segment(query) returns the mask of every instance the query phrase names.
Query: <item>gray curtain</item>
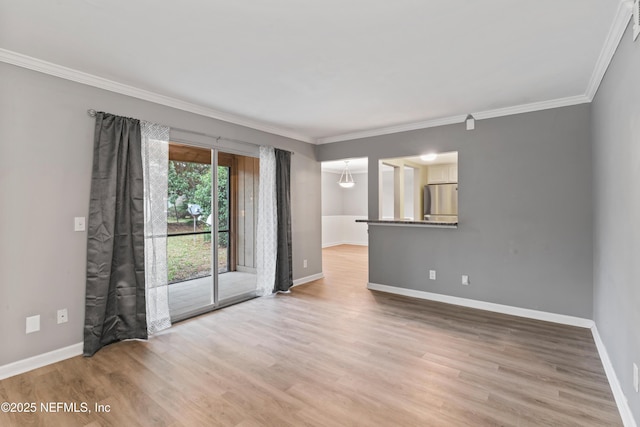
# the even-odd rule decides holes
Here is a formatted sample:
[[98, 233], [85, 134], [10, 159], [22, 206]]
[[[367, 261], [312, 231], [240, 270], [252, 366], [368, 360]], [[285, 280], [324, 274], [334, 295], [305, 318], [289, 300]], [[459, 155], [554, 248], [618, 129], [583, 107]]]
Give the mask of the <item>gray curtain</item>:
[[276, 265], [275, 284], [274, 291], [287, 292], [293, 286], [292, 271], [292, 253], [291, 220], [290, 185], [290, 173], [291, 153], [280, 149], [275, 149], [276, 167], [277, 233], [277, 250]]
[[142, 167], [140, 122], [135, 119], [120, 117], [98, 111], [96, 115], [93, 165], [88, 225], [86, 303], [84, 335], [84, 356], [91, 356], [103, 346], [116, 341], [134, 338], [147, 339], [145, 292], [144, 252], [143, 171]]

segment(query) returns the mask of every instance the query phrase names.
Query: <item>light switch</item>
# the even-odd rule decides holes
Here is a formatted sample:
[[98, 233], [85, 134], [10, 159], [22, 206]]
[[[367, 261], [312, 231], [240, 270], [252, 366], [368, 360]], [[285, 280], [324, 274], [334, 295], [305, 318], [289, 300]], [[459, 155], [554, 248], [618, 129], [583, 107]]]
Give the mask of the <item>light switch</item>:
[[74, 231], [78, 232], [79, 231], [85, 231], [85, 217], [75, 217], [74, 220]]
[[36, 316], [31, 316], [26, 318], [26, 333], [28, 334], [34, 332], [36, 332], [40, 330], [40, 315], [34, 315]]

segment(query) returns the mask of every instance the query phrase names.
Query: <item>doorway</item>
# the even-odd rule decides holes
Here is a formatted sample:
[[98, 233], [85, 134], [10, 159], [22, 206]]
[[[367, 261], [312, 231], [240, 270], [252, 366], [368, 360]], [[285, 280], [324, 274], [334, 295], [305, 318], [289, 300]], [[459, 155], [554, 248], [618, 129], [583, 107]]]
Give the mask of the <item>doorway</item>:
[[169, 154], [167, 222], [168, 226], [167, 253], [170, 315], [173, 322], [255, 297], [256, 293], [255, 248], [255, 225], [257, 217], [257, 203], [259, 160], [256, 158], [176, 143], [169, 143]]
[[[368, 216], [368, 158], [352, 158], [341, 160], [321, 162], [321, 193], [322, 215], [322, 248], [341, 245], [351, 245], [368, 246], [367, 223], [356, 223], [356, 220], [366, 220]], [[340, 185], [340, 178], [346, 175], [347, 169], [353, 178], [353, 184], [349, 186]]]

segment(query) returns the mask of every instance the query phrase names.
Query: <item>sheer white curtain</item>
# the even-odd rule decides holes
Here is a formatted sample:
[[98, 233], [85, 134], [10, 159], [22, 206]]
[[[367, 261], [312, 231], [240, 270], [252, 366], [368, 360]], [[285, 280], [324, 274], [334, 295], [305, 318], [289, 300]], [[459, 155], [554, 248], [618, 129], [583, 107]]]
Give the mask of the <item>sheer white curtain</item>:
[[141, 121], [142, 150], [144, 193], [144, 236], [147, 330], [150, 335], [170, 327], [171, 325], [168, 302], [167, 247], [168, 150], [170, 128], [162, 125]]
[[273, 147], [261, 146], [260, 151], [258, 214], [256, 242], [257, 282], [257, 295], [262, 296], [271, 294], [274, 288], [276, 269], [277, 243], [277, 215], [276, 192], [276, 161]]

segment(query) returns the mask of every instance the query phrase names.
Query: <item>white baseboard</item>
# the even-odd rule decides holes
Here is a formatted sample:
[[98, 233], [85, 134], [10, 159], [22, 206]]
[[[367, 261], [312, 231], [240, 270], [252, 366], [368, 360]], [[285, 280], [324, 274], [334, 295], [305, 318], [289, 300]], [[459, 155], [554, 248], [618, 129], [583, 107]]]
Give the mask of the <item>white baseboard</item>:
[[293, 281], [293, 287], [307, 283], [324, 278], [324, 274], [322, 272], [316, 274], [300, 278]]
[[367, 242], [357, 241], [345, 241], [340, 244], [348, 245], [363, 246], [368, 246], [368, 240]]
[[435, 293], [372, 283], [367, 284], [368, 289], [417, 298], [441, 302], [473, 308], [505, 314], [539, 320], [574, 326], [586, 328], [590, 328], [594, 326], [593, 320], [560, 314], [547, 312], [505, 305]]
[[322, 248], [326, 248], [335, 246], [344, 245], [366, 246], [368, 246], [368, 242], [352, 241], [340, 241], [342, 242], [326, 243], [322, 244]]
[[600, 337], [594, 321], [588, 319], [510, 306], [422, 291], [372, 283], [368, 283], [367, 288], [373, 290], [422, 299], [430, 300], [479, 309], [522, 317], [591, 329], [595, 343], [620, 414], [625, 427], [637, 427], [636, 423], [620, 384], [603, 342]]
[[83, 344], [82, 342], [32, 357], [14, 362], [6, 365], [0, 366], [0, 380], [4, 379], [33, 370], [42, 367], [76, 356], [83, 354]]
[[608, 354], [605, 346], [598, 332], [595, 323], [591, 329], [594, 340], [608, 380], [617, 406], [621, 416], [623, 423], [625, 427], [638, 427], [628, 404], [628, 401], [623, 391]]
[[[73, 357], [78, 356], [83, 354], [83, 342], [72, 345], [35, 356], [0, 366], [0, 380], [1, 380], [61, 361]], [[323, 272], [316, 274], [304, 277], [294, 280], [293, 286], [297, 286], [320, 279], [324, 278]]]
[[342, 245], [344, 243], [340, 242], [335, 242], [333, 243], [324, 243], [322, 244], [322, 248], [326, 248], [336, 246]]

